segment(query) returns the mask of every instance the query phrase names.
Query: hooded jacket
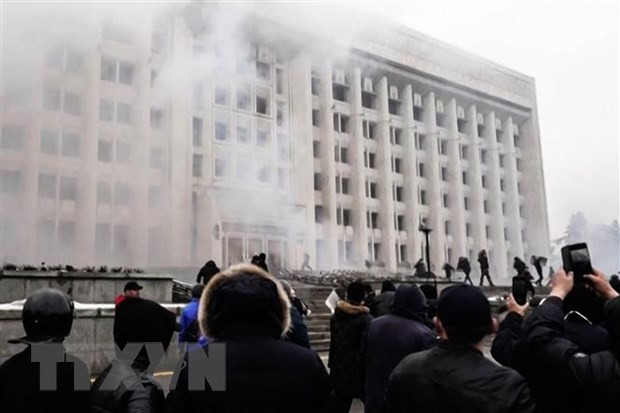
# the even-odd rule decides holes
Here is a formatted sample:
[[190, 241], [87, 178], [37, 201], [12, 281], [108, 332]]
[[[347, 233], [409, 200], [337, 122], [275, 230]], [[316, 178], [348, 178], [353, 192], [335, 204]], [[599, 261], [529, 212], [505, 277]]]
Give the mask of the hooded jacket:
[[549, 370], [552, 374], [569, 383], [567, 391], [574, 395], [583, 402], [585, 411], [600, 412], [620, 412], [620, 296], [608, 301], [604, 308], [604, 319], [609, 335], [611, 349], [588, 355], [582, 352], [576, 344], [564, 338], [564, 313], [562, 309], [562, 300], [557, 297], [549, 297], [533, 313], [530, 317], [526, 332], [527, 338], [537, 367], [542, 370]]
[[[203, 334], [209, 337], [209, 345], [193, 351], [209, 353], [209, 347], [216, 343], [225, 343], [226, 391], [213, 391], [208, 382], [203, 390], [189, 389], [189, 376], [192, 365], [188, 363], [180, 370], [176, 387], [167, 396], [168, 410], [176, 412], [208, 412], [212, 413], [259, 412], [314, 412], [321, 411], [329, 393], [329, 384], [326, 370], [318, 356], [313, 351], [282, 339], [290, 327], [290, 303], [281, 285], [270, 275], [255, 265], [239, 264], [215, 276], [208, 285], [200, 302], [199, 319]], [[190, 363], [193, 353], [189, 353], [186, 362]]]
[[149, 367], [153, 367], [159, 363], [160, 359], [151, 360], [147, 351], [143, 347], [134, 360], [130, 360], [122, 351], [128, 343], [161, 343], [164, 350], [168, 347], [173, 334], [176, 323], [174, 314], [155, 302], [139, 298], [129, 297], [116, 308], [114, 324], [114, 340], [117, 347], [117, 357], [102, 373], [93, 384], [90, 395], [89, 412], [104, 413], [128, 412], [135, 413], [164, 412], [165, 402], [163, 393], [153, 376], [146, 371]]
[[369, 313], [368, 307], [353, 304], [343, 300], [337, 303], [336, 309], [330, 320], [330, 344], [328, 365], [330, 369], [330, 377], [333, 390], [340, 394], [356, 398], [363, 398], [363, 362], [362, 345], [365, 331], [373, 318]]
[[365, 413], [379, 413], [384, 411], [385, 396], [389, 377], [392, 371], [404, 357], [412, 353], [428, 349], [436, 344], [436, 337], [432, 330], [427, 326], [427, 300], [416, 285], [401, 285], [394, 294], [394, 300], [391, 313], [372, 320], [366, 334], [364, 350], [365, 372]]

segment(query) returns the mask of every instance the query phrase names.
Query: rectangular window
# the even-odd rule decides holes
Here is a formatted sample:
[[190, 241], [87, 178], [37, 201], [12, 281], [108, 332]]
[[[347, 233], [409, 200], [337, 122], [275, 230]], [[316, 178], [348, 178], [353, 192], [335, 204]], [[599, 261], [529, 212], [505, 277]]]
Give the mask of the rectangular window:
[[216, 121], [215, 126], [215, 139], [219, 141], [227, 141], [228, 139], [228, 124], [220, 121]]
[[442, 167], [441, 168], [441, 180], [445, 182], [448, 180], [448, 168], [444, 166]]
[[396, 186], [395, 189], [395, 200], [398, 202], [403, 202], [403, 187], [401, 186]]
[[485, 199], [483, 202], [483, 210], [486, 214], [487, 213], [489, 212], [488, 205], [488, 201]]
[[440, 139], [438, 142], [438, 146], [439, 154], [442, 155], [447, 155], [447, 141], [443, 139]]
[[468, 175], [466, 171], [463, 171], [462, 174], [462, 181], [463, 185], [468, 185]]
[[120, 102], [117, 102], [117, 123], [124, 124], [130, 124], [131, 122], [131, 106], [128, 104]]
[[464, 197], [464, 208], [467, 212], [469, 209], [469, 199], [468, 197]]
[[283, 126], [285, 123], [285, 112], [286, 110], [285, 105], [282, 101], [277, 103], [277, 108], [276, 121], [278, 126]]
[[420, 190], [419, 195], [420, 193], [420, 203], [421, 205], [425, 205], [427, 204], [426, 195], [426, 190]]
[[75, 201], [77, 194], [77, 179], [74, 177], [70, 177], [62, 176], [60, 179], [60, 183], [59, 196], [60, 200], [68, 200]]
[[402, 131], [400, 128], [392, 127], [390, 127], [390, 136], [391, 144], [396, 145], [401, 145], [401, 141]]
[[397, 215], [396, 220], [396, 230], [399, 231], [404, 231], [406, 230], [405, 225], [405, 216], [403, 215]]
[[267, 81], [271, 80], [271, 65], [263, 62], [257, 61], [256, 64], [256, 74], [258, 78]]
[[450, 221], [444, 221], [444, 234], [446, 235], [450, 235], [451, 228]]
[[64, 92], [64, 96], [63, 111], [68, 114], [79, 115], [81, 114], [81, 103], [80, 98], [77, 94]]
[[131, 196], [130, 188], [128, 184], [124, 183], [117, 182], [115, 185], [115, 205], [129, 205]]
[[108, 100], [102, 99], [101, 98], [99, 108], [99, 120], [107, 122], [114, 122], [114, 103]]
[[271, 142], [271, 134], [270, 125], [266, 123], [257, 125], [257, 131], [256, 142], [257, 146], [266, 148], [270, 146]]
[[276, 93], [280, 95], [284, 94], [284, 74], [282, 69], [278, 68], [276, 70]]
[[201, 118], [197, 117], [193, 117], [192, 120], [192, 131], [193, 145], [196, 146], [202, 146], [202, 140], [203, 122]]
[[500, 190], [503, 191], [505, 190], [505, 182], [503, 178], [501, 178], [500, 181]]
[[316, 159], [320, 159], [320, 141], [314, 140], [313, 141], [313, 157]]
[[228, 176], [228, 166], [227, 159], [221, 154], [219, 154], [215, 156], [214, 167], [215, 168], [214, 173], [215, 177], [219, 178], [223, 178]]
[[342, 224], [345, 226], [350, 226], [351, 224], [351, 210], [349, 209], [342, 209]]
[[55, 175], [40, 173], [38, 183], [38, 192], [39, 198], [46, 199], [56, 199], [56, 191], [57, 179]]
[[155, 169], [159, 169], [163, 168], [163, 148], [159, 147], [151, 147], [150, 150], [149, 164], [150, 168]]
[[446, 193], [444, 193], [442, 197], [442, 206], [445, 208], [449, 208], [449, 195]]
[[324, 220], [324, 211], [323, 206], [319, 205], [316, 205], [315, 208], [315, 222], [318, 223], [322, 223]]
[[99, 140], [98, 145], [98, 162], [112, 162], [113, 152], [112, 153], [113, 147], [112, 142], [107, 140]]
[[61, 154], [67, 157], [79, 157], [80, 153], [80, 140], [78, 135], [73, 133], [63, 133], [62, 143]]
[[349, 194], [349, 179], [347, 178], [342, 178], [341, 181], [341, 193], [344, 194]]
[[503, 168], [505, 163], [505, 155], [499, 155], [499, 164], [500, 168]]
[[320, 126], [319, 110], [312, 110], [312, 125], [315, 126]]
[[490, 227], [491, 226], [487, 225], [485, 227], [485, 235], [487, 239], [490, 238]]
[[8, 170], [0, 170], [0, 189], [3, 194], [15, 194], [19, 191], [21, 184], [21, 175], [20, 171]]
[[43, 92], [43, 109], [51, 111], [60, 111], [61, 107], [61, 92], [57, 89], [45, 88]]
[[400, 247], [400, 262], [406, 262], [407, 260], [407, 247], [405, 244], [401, 244]]
[[150, 114], [150, 124], [152, 128], [157, 129], [161, 129], [163, 125], [163, 110], [157, 109], [151, 109]]
[[488, 152], [484, 149], [481, 149], [480, 152], [480, 162], [484, 164], [485, 162], [486, 164], [487, 153]]
[[369, 139], [375, 139], [376, 137], [376, 127], [377, 129], [376, 123], [367, 121], [363, 121], [363, 137]]
[[426, 145], [426, 135], [416, 133], [415, 138], [416, 149], [419, 150], [424, 150]]
[[260, 90], [262, 91], [257, 91], [256, 100], [256, 112], [260, 114], [269, 115], [271, 111], [270, 108], [270, 100], [268, 94], [264, 91]]
[[251, 102], [250, 98], [251, 94], [251, 85], [241, 85], [237, 87], [236, 94], [236, 107], [241, 110], [250, 111], [251, 109]]
[[202, 155], [194, 154], [193, 156], [192, 169], [194, 178], [195, 177], [201, 177], [203, 174], [203, 157]]
[[400, 158], [393, 158], [393, 172], [398, 173], [402, 173], [402, 159]]
[[100, 204], [111, 204], [111, 191], [110, 184], [107, 182], [98, 182], [97, 185], [97, 203]]
[[465, 222], [465, 226], [466, 236], [469, 237], [471, 236], [471, 225], [468, 221], [466, 224]]
[[463, 144], [459, 145], [460, 151], [460, 159], [464, 159], [463, 160], [467, 159], [468, 149], [469, 148], [465, 145], [461, 145]]
[[314, 176], [314, 190], [318, 190], [317, 191], [322, 189], [321, 180], [321, 174], [315, 173]]
[[419, 164], [418, 162], [418, 176], [422, 178], [425, 177], [425, 167], [424, 163], [420, 162]]
[[483, 188], [487, 188], [487, 177], [484, 175], [482, 175], [481, 180], [482, 186]]
[[319, 96], [320, 82], [319, 78], [312, 76], [311, 79], [311, 91], [312, 95], [317, 96]]
[[119, 62], [118, 70], [119, 76], [118, 81], [123, 84], [130, 85], [133, 83], [134, 65], [130, 63]]
[[59, 140], [58, 131], [46, 129], [42, 129], [40, 136], [40, 148], [42, 153], [53, 155], [57, 155], [59, 151]]
[[220, 86], [216, 86], [214, 92], [214, 103], [219, 105], [228, 106], [229, 104], [229, 88], [227, 87]]

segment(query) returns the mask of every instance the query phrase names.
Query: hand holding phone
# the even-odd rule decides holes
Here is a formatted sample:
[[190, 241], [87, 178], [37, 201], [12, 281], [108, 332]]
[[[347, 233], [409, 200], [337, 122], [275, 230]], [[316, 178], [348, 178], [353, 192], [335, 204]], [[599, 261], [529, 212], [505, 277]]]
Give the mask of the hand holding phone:
[[512, 282], [512, 295], [517, 304], [521, 305], [525, 305], [527, 302], [528, 280], [522, 277], [513, 277]]

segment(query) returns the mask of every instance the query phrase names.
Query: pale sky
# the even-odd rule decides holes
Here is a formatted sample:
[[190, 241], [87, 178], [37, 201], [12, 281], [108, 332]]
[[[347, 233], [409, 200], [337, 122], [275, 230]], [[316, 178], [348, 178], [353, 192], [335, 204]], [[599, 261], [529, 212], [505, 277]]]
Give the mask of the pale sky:
[[619, 2], [596, 0], [578, 1], [476, 0], [456, 1], [434, 0], [412, 0], [404, 2], [366, 3], [364, 5], [402, 24], [468, 51], [534, 77], [536, 81], [549, 218], [552, 239], [561, 236], [571, 214], [582, 210], [590, 223], [608, 223], [619, 217], [620, 164], [619, 141]]

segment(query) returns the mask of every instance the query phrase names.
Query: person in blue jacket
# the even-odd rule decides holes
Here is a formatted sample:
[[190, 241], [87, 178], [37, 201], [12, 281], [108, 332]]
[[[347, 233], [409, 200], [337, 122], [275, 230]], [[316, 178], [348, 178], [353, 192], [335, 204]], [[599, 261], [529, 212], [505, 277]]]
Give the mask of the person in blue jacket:
[[178, 337], [179, 345], [181, 349], [191, 350], [202, 346], [208, 343], [207, 338], [202, 335], [199, 327], [198, 316], [200, 298], [205, 286], [199, 283], [192, 288], [192, 297], [190, 301], [183, 310], [180, 319], [180, 329]]

